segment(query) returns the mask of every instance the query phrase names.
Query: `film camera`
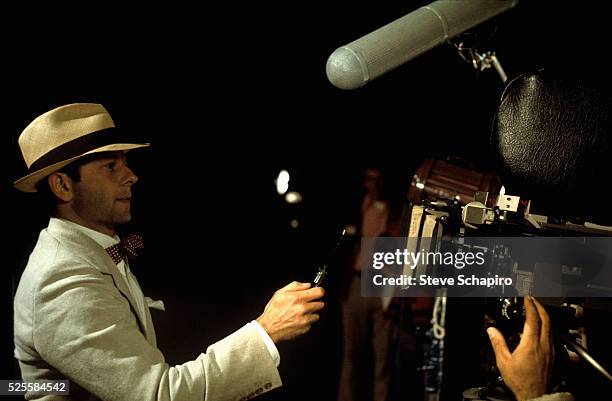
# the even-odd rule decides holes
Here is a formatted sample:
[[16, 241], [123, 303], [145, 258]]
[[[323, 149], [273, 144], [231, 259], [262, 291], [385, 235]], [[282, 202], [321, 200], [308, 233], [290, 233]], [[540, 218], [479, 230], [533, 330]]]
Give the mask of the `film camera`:
[[[549, 387], [550, 392], [570, 391], [578, 399], [593, 399], [593, 394], [608, 394], [611, 389], [609, 331], [606, 323], [612, 316], [612, 268], [609, 263], [612, 209], [585, 195], [586, 188], [601, 188], [600, 178], [611, 172], [607, 161], [610, 155], [610, 97], [585, 85], [542, 71], [517, 77], [506, 86], [494, 123], [492, 141], [499, 167], [498, 172], [510, 195], [501, 194], [481, 177], [470, 184], [456, 174], [431, 180], [421, 169], [414, 178], [411, 196], [416, 201], [405, 207], [403, 233], [409, 238], [419, 238], [418, 248], [424, 243], [431, 248], [456, 250], [462, 247], [478, 247], [488, 254], [489, 271], [512, 276], [514, 285], [479, 294], [478, 298], [460, 297], [450, 297], [446, 288], [436, 289], [431, 328], [426, 335], [423, 368], [426, 400], [490, 400], [513, 399], [495, 364], [495, 358], [484, 328], [494, 325], [502, 332], [511, 351], [519, 342], [525, 319], [522, 295], [536, 295], [551, 317], [555, 354], [555, 365]], [[448, 273], [423, 263], [410, 274], [443, 275]], [[540, 244], [556, 244], [555, 251], [542, 258]], [[525, 241], [539, 245], [525, 248]]]
[[[495, 363], [495, 357], [488, 340], [482, 336], [485, 327], [494, 326], [502, 332], [511, 351], [519, 344], [525, 318], [522, 296], [537, 293], [538, 289], [560, 291], [561, 287], [548, 288], [547, 277], [538, 274], [539, 263], [520, 257], [520, 248], [527, 246], [518, 239], [530, 241], [538, 240], [537, 236], [555, 240], [607, 240], [612, 233], [609, 228], [592, 224], [577, 224], [549, 219], [545, 216], [529, 214], [530, 202], [514, 196], [502, 195], [493, 196], [485, 192], [476, 192], [474, 201], [462, 205], [458, 200], [440, 199], [412, 206], [409, 232], [419, 237], [433, 237], [427, 243], [430, 247], [455, 252], [460, 248], [477, 247], [488, 254], [489, 270], [504, 276], [512, 275], [515, 285], [493, 289], [479, 294], [479, 298], [456, 298], [448, 295], [465, 296], [471, 294], [451, 293], [445, 288], [436, 290], [431, 330], [427, 334], [427, 342], [424, 366], [426, 399], [452, 399], [466, 379], [458, 381], [456, 375], [457, 369], [474, 370], [472, 378], [480, 377], [481, 383], [462, 392], [464, 399], [512, 399], [512, 394], [503, 382]], [[577, 394], [588, 391], [580, 388], [586, 382], [612, 383], [612, 378], [606, 370], [604, 361], [590, 353], [591, 330], [596, 330], [596, 348], [606, 349], [601, 333], [607, 330], [603, 322], [612, 315], [608, 299], [579, 296], [565, 296], [562, 291], [555, 297], [538, 298], [551, 317], [555, 347], [554, 375], [550, 384], [551, 391], [567, 391]], [[567, 276], [572, 284], [580, 281], [579, 295], [610, 296], [610, 282], [593, 284], [585, 277], [576, 278], [577, 273], [588, 266], [577, 267], [573, 261], [571, 268], [561, 263], [557, 264], [558, 277]], [[439, 271], [435, 265], [418, 266], [413, 275], [445, 276], [449, 270]], [[481, 355], [480, 366], [468, 368], [475, 355]], [[491, 245], [490, 238], [501, 238]], [[590, 376], [597, 376], [596, 380], [585, 380]], [[462, 351], [472, 350], [471, 356]], [[457, 360], [468, 361], [457, 365]], [[577, 291], [575, 284], [569, 290]], [[504, 241], [508, 235], [512, 241]], [[553, 266], [547, 263], [547, 271]], [[453, 335], [461, 337], [459, 342]], [[540, 280], [544, 286], [537, 286]]]

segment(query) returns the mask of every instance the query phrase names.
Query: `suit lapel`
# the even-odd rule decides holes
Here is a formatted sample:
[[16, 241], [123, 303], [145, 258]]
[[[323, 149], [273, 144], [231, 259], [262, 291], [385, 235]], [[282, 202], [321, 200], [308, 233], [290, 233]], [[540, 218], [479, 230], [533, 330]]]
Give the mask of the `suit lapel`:
[[145, 319], [140, 315], [138, 305], [135, 301], [123, 277], [119, 271], [117, 267], [109, 256], [108, 258], [111, 262], [111, 265], [106, 265], [107, 271], [103, 271], [102, 269], [98, 269], [104, 274], [110, 274], [112, 277], [115, 285], [120, 292], [128, 301], [131, 307], [132, 311], [137, 317], [138, 322], [141, 330], [144, 335], [148, 338], [147, 334], [148, 330]]
[[[143, 296], [143, 307], [145, 315], [142, 318], [141, 323], [145, 328], [144, 334], [146, 338], [152, 345], [156, 346], [156, 338], [151, 316], [149, 308], [146, 300]], [[138, 282], [134, 276], [128, 268], [127, 273], [131, 281], [140, 288]], [[136, 309], [135, 304], [131, 304], [133, 309]], [[142, 294], [142, 289], [140, 289], [140, 290]]]
[[132, 311], [136, 316], [141, 331], [149, 342], [154, 345], [155, 339], [151, 318], [148, 312], [148, 308], [145, 303], [145, 317], [139, 315], [137, 304], [128, 288], [125, 280], [119, 271], [115, 263], [102, 246], [91, 238], [80, 231], [70, 226], [72, 225], [59, 219], [51, 219], [48, 228], [49, 233], [68, 245], [73, 252], [84, 259], [103, 274], [112, 276], [114, 284], [119, 291], [128, 301], [131, 307]]

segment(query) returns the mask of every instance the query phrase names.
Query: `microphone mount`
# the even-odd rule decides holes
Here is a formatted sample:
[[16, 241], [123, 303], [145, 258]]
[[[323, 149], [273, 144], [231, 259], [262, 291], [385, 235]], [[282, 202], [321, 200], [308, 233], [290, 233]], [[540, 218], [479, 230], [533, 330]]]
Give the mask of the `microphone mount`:
[[503, 83], [507, 81], [507, 76], [501, 64], [494, 51], [481, 52], [477, 48], [466, 46], [463, 40], [459, 38], [449, 39], [448, 43], [456, 49], [460, 57], [474, 67], [477, 71], [483, 71], [491, 67], [494, 67]]

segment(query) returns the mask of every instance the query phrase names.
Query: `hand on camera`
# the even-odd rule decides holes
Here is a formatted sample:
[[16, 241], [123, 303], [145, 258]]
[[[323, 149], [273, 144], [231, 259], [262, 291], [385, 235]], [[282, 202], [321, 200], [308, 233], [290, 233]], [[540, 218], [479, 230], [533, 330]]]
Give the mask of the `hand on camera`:
[[526, 313], [526, 319], [522, 335], [519, 344], [511, 354], [502, 334], [495, 328], [491, 327], [487, 329], [496, 357], [496, 363], [504, 381], [514, 394], [518, 401], [523, 401], [541, 396], [547, 392], [553, 362], [554, 352], [551, 335], [549, 316], [543, 306], [533, 297], [525, 297], [524, 302]]

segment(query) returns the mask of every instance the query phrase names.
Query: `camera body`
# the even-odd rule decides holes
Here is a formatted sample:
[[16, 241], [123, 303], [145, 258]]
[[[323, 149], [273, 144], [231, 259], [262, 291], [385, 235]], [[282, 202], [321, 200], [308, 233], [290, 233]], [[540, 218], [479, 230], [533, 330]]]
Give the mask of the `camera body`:
[[[487, 192], [476, 192], [473, 201], [464, 205], [455, 199], [424, 200], [420, 206], [409, 205], [410, 218], [405, 231], [407, 235], [433, 235], [432, 246], [444, 239], [445, 246], [454, 252], [463, 247], [473, 248], [475, 243], [487, 256], [489, 271], [513, 276], [515, 285], [499, 294], [470, 300], [447, 297], [447, 292], [437, 292], [437, 296], [445, 299], [445, 311], [433, 308], [434, 322], [440, 324], [436, 316], [445, 315], [446, 338], [441, 339], [433, 335], [428, 335], [424, 365], [426, 388], [430, 399], [450, 399], [450, 394], [456, 394], [460, 384], [456, 378], [450, 377], [459, 365], [452, 360], [469, 357], [459, 349], [464, 346], [481, 355], [480, 371], [472, 375], [482, 384], [463, 391], [463, 399], [513, 399], [513, 395], [503, 382], [495, 362], [495, 356], [488, 340], [482, 335], [487, 327], [496, 326], [504, 335], [511, 352], [518, 345], [525, 321], [523, 296], [537, 294], [538, 288], [549, 286], [546, 275], [541, 274], [541, 266], [523, 254], [513, 242], [479, 242], [478, 238], [510, 237], [523, 239], [549, 237], [552, 241], [561, 238], [571, 241], [578, 239], [586, 244], [612, 235], [612, 228], [582, 222], [568, 221], [530, 213], [531, 201], [509, 195], [492, 195]], [[591, 303], [586, 295], [610, 296], [612, 287], [608, 282], [590, 289], [594, 280], [589, 281], [589, 266], [577, 266], [577, 260], [567, 260], [562, 253], [554, 264], [547, 265], [548, 272], [554, 268], [562, 279], [559, 284], [581, 282], [580, 290], [556, 294], [562, 296], [538, 298], [550, 315], [555, 349], [555, 361], [551, 386], [551, 391], [569, 391], [579, 395], [585, 382], [584, 377], [597, 376], [596, 382], [603, 380], [597, 371], [602, 367], [587, 351], [589, 343], [589, 329], [603, 324], [598, 319], [612, 311], [607, 302], [606, 306], [591, 310]], [[435, 266], [426, 266], [418, 273], [439, 276], [447, 275]], [[464, 322], [469, 319], [479, 315], [481, 320], [477, 329], [465, 327]], [[451, 335], [479, 337], [477, 341], [458, 341]], [[436, 227], [425, 233], [427, 215]]]

